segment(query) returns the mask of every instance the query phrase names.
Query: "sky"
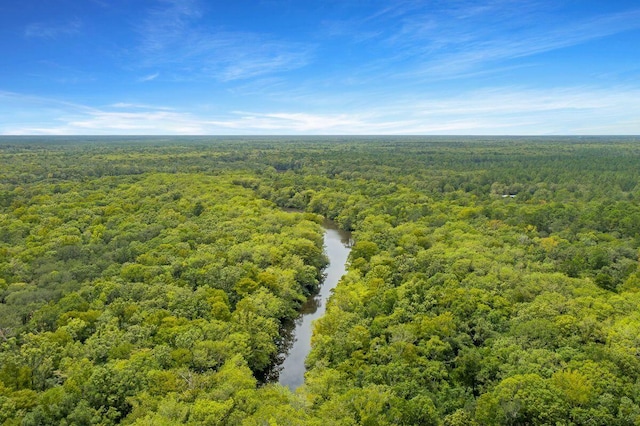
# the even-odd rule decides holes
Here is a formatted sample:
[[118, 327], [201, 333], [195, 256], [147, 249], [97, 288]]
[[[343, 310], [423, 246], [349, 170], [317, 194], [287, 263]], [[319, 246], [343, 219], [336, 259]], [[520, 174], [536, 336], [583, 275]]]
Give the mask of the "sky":
[[616, 0], [421, 0], [233, 0], [0, 0], [0, 135], [293, 135], [366, 134], [485, 135], [640, 134], [640, 2]]

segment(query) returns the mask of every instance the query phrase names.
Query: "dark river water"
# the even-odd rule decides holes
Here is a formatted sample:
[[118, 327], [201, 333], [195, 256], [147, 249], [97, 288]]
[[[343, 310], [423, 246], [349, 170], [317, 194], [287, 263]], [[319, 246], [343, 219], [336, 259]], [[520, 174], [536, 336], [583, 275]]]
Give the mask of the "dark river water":
[[294, 390], [304, 383], [305, 360], [311, 349], [312, 324], [314, 320], [320, 317], [325, 313], [327, 300], [331, 294], [331, 292], [345, 272], [345, 266], [351, 247], [351, 234], [338, 228], [334, 222], [326, 221], [322, 224], [325, 229], [324, 241], [325, 251], [329, 259], [329, 264], [325, 270], [325, 278], [320, 287], [318, 294], [309, 298], [300, 309], [300, 316], [289, 328], [291, 334], [287, 337], [289, 341], [284, 345], [286, 349], [281, 356], [285, 359], [280, 366], [276, 368], [279, 383]]

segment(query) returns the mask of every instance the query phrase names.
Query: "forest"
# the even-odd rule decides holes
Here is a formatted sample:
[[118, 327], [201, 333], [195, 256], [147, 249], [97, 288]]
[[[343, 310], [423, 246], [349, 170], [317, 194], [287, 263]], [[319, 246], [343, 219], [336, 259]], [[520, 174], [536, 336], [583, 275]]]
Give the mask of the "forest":
[[[9, 425], [640, 425], [640, 138], [631, 137], [0, 137], [0, 424]], [[302, 303], [319, 288], [328, 259], [323, 251], [323, 218], [352, 233], [354, 241], [345, 274], [329, 300], [326, 314], [315, 323], [304, 386], [294, 391], [264, 378], [282, 350], [282, 324], [295, 318]]]

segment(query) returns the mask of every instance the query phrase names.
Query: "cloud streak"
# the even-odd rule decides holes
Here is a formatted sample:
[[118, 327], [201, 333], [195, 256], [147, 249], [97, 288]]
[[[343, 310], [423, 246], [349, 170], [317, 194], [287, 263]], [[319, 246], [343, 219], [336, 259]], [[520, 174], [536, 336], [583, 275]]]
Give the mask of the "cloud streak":
[[[548, 2], [503, 0], [480, 2], [459, 1], [441, 2], [400, 2], [393, 7], [385, 6], [374, 14], [345, 21], [330, 21], [325, 23], [326, 36], [342, 39], [368, 49], [375, 45], [378, 53], [363, 68], [394, 70], [387, 73], [386, 78], [401, 79], [421, 77], [433, 79], [450, 79], [466, 77], [470, 73], [492, 70], [498, 63], [513, 63], [529, 57], [577, 45], [632, 30], [640, 29], [640, 9], [636, 9], [579, 19], [565, 20], [558, 19], [557, 10], [550, 9]], [[394, 73], [397, 66], [402, 68], [404, 72]]]
[[438, 40], [437, 43], [455, 51], [452, 53], [435, 54], [435, 58], [428, 60], [426, 65], [419, 71], [427, 74], [438, 75], [446, 74], [452, 76], [492, 62], [522, 58], [531, 56], [576, 45], [640, 27], [640, 9], [628, 12], [604, 16], [577, 23], [567, 24], [549, 29], [538, 28], [534, 31], [524, 31], [507, 37], [503, 35], [499, 37], [467, 40], [461, 43], [444, 39]]
[[640, 87], [599, 88], [587, 87], [570, 87], [544, 91], [514, 87], [479, 90], [465, 93], [453, 98], [434, 98], [421, 101], [410, 96], [384, 106], [342, 111], [338, 113], [294, 111], [235, 111], [212, 117], [203, 113], [173, 110], [153, 106], [119, 103], [103, 108], [92, 108], [76, 104], [0, 92], [0, 113], [10, 110], [9, 103], [2, 108], [2, 99], [9, 99], [12, 106], [28, 104], [29, 109], [56, 110], [47, 122], [37, 121], [16, 125], [9, 116], [9, 122], [0, 121], [0, 134], [129, 134], [133, 135], [158, 134], [360, 134], [520, 134], [529, 135], [552, 134], [640, 134]]
[[159, 72], [155, 72], [157, 73], [150, 74], [140, 78], [139, 81], [142, 82], [147, 82], [155, 80], [160, 74]]
[[233, 31], [205, 28], [198, 25], [202, 13], [196, 0], [174, 0], [165, 2], [165, 7], [152, 11], [138, 29], [141, 39], [139, 50], [143, 58], [142, 67], [169, 67], [177, 71], [177, 78], [195, 78], [212, 77], [222, 82], [228, 82], [290, 71], [306, 66], [310, 61], [313, 47], [304, 43], [281, 40], [271, 35], [246, 31]]

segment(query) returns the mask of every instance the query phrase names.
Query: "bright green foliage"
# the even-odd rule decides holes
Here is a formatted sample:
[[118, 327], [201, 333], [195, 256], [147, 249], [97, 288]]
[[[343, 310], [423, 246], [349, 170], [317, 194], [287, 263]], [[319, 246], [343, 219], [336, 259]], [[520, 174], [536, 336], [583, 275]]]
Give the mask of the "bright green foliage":
[[[196, 174], [172, 174], [150, 173], [144, 175], [27, 182], [19, 187], [5, 182], [4, 195], [11, 186], [11, 203], [2, 209], [2, 229], [16, 229], [26, 223], [19, 233], [3, 233], [0, 243], [5, 254], [0, 261], [0, 273], [3, 279], [0, 364], [4, 420], [23, 418], [26, 424], [88, 423], [112, 423], [149, 417], [167, 399], [181, 398], [193, 424], [225, 424], [237, 407], [233, 394], [243, 389], [256, 392], [254, 373], [269, 367], [277, 352], [280, 322], [294, 316], [300, 303], [315, 288], [326, 260], [322, 252], [322, 233], [316, 217], [283, 211], [226, 178]], [[160, 417], [168, 422], [185, 420], [179, 414]]]
[[[259, 138], [248, 140], [133, 141], [59, 144], [6, 139], [0, 147], [0, 424], [270, 425], [587, 425], [640, 425], [640, 146], [635, 138], [484, 139], [373, 138], [296, 140]], [[276, 384], [259, 385], [257, 378], [272, 365], [279, 346], [281, 321], [294, 318], [301, 302], [317, 288], [326, 259], [322, 253], [321, 216], [352, 232], [355, 240], [346, 275], [335, 290], [325, 316], [316, 322], [305, 385], [294, 394]]]

